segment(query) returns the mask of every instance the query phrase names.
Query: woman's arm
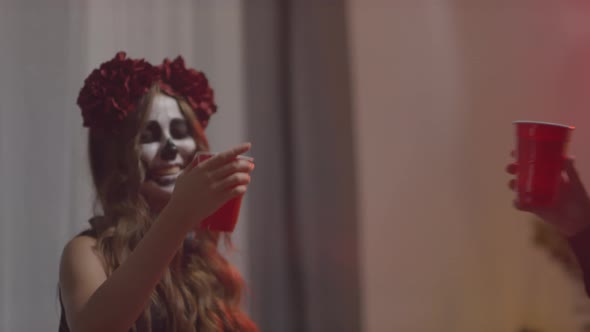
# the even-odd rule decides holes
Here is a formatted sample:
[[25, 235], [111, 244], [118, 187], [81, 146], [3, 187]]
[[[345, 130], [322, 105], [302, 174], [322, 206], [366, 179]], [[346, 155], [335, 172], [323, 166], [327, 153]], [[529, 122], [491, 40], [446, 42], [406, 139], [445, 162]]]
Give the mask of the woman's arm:
[[107, 279], [102, 261], [95, 248], [96, 240], [88, 237], [78, 237], [71, 241], [64, 250], [60, 269], [60, 289], [68, 324], [73, 332], [101, 331], [128, 331], [143, 311], [148, 303], [153, 290], [160, 279], [162, 274], [181, 244], [187, 232], [192, 229], [192, 223], [177, 222], [180, 216], [176, 216], [170, 209], [165, 208], [141, 241], [124, 263]]
[[245, 193], [253, 166], [250, 162], [235, 158], [250, 149], [250, 144], [244, 144], [220, 154], [186, 171], [177, 179], [174, 191], [169, 202], [159, 215], [151, 227], [127, 259], [107, 279], [101, 259], [95, 249], [95, 240], [85, 237], [80, 237], [73, 240], [64, 249], [60, 270], [60, 289], [68, 323], [72, 331], [79, 332], [103, 331], [116, 332], [127, 332], [148, 304], [153, 290], [173, 257], [180, 247], [187, 233], [195, 228], [196, 222], [211, 214], [229, 200]]

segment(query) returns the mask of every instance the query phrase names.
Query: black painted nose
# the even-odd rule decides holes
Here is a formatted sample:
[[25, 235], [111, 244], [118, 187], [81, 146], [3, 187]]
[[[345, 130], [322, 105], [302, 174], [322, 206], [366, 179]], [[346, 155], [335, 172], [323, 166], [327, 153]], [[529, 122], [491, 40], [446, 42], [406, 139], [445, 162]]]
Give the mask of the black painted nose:
[[178, 150], [175, 144], [170, 140], [168, 140], [163, 148], [161, 152], [161, 159], [164, 160], [174, 160], [178, 154]]

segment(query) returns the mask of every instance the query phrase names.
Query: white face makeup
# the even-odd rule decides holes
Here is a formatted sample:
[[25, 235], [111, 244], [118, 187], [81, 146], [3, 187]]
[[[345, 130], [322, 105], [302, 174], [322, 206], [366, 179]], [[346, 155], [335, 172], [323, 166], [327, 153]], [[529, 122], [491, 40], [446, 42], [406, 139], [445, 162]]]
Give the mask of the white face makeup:
[[159, 195], [172, 193], [176, 179], [183, 169], [191, 160], [196, 150], [196, 143], [193, 138], [187, 122], [181, 112], [177, 102], [174, 98], [161, 94], [154, 96], [151, 107], [148, 111], [147, 121], [144, 129], [141, 134], [140, 140], [141, 160], [146, 170], [146, 177], [144, 183], [144, 191]]

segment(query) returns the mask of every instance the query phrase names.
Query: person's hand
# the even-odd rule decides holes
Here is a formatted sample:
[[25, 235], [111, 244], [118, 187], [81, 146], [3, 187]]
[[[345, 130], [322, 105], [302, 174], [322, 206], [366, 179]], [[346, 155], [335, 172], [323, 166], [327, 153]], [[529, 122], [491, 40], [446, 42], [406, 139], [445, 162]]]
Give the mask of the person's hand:
[[[564, 173], [561, 178], [558, 190], [558, 195], [555, 201], [551, 206], [540, 208], [525, 208], [515, 198], [514, 205], [519, 210], [533, 213], [548, 223], [553, 225], [559, 232], [568, 237], [576, 234], [590, 225], [590, 199], [576, 169], [572, 158], [567, 158], [565, 165]], [[506, 167], [506, 171], [510, 174], [517, 174], [517, 163], [511, 163]], [[516, 179], [509, 180], [509, 186], [512, 190], [516, 190]]]
[[184, 172], [177, 179], [174, 190], [167, 207], [171, 209], [183, 219], [195, 225], [213, 213], [225, 203], [233, 198], [244, 194], [250, 181], [250, 174], [254, 168], [252, 161], [236, 158], [240, 155], [250, 150], [251, 144], [247, 143], [218, 154], [200, 163], [194, 167], [187, 166]]

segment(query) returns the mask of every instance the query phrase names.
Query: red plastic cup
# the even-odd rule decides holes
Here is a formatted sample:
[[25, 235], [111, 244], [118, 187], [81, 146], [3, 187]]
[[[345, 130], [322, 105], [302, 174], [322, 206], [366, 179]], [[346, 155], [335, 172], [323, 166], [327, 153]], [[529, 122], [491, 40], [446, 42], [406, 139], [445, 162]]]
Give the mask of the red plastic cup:
[[[199, 228], [212, 231], [225, 232], [233, 232], [237, 223], [243, 198], [243, 194], [228, 201], [224, 205], [211, 215], [202, 221]], [[204, 161], [216, 155], [215, 153], [204, 152], [200, 152], [196, 154], [195, 162], [195, 166]], [[253, 162], [253, 158], [245, 156], [238, 156], [238, 159], [244, 159]]]
[[566, 158], [567, 148], [574, 127], [560, 124], [529, 121], [515, 121], [517, 147], [516, 151], [517, 167], [517, 195], [519, 203], [522, 207], [534, 208], [550, 206], [554, 202], [557, 195], [561, 176]]

